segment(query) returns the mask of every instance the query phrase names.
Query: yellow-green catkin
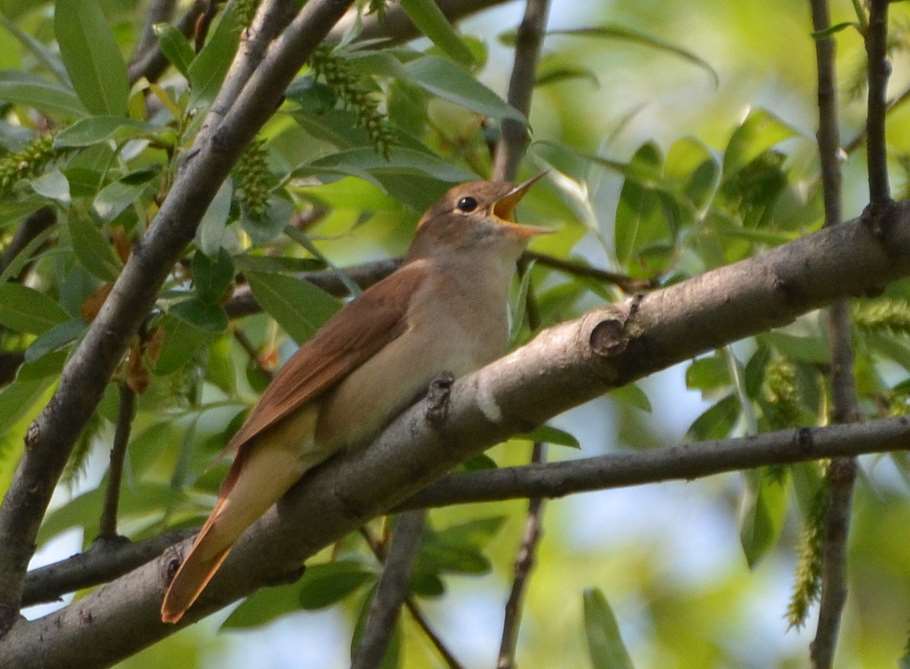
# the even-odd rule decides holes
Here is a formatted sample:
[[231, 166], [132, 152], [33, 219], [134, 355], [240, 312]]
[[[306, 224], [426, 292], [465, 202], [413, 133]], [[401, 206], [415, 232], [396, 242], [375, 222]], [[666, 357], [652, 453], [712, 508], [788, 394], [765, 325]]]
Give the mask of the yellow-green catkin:
[[54, 157], [56, 152], [53, 146], [54, 141], [52, 135], [45, 135], [34, 140], [21, 150], [7, 155], [0, 158], [0, 197], [5, 197], [9, 195], [18, 181], [38, 175], [42, 172], [49, 161]]
[[769, 364], [766, 373], [763, 391], [765, 402], [766, 416], [774, 429], [799, 426], [802, 413], [800, 407], [798, 390], [796, 380], [796, 370], [793, 364], [784, 359], [778, 359]]
[[794, 587], [786, 614], [789, 626], [793, 628], [801, 628], [805, 623], [810, 608], [820, 595], [823, 560], [824, 528], [824, 521], [828, 503], [828, 488], [823, 484], [816, 493], [812, 506], [807, 516], [801, 537]]
[[379, 109], [379, 102], [370, 93], [363, 83], [362, 78], [346, 60], [333, 54], [329, 47], [320, 47], [311, 55], [310, 64], [315, 74], [324, 81], [346, 108], [354, 112], [359, 126], [365, 129], [370, 140], [377, 152], [388, 158], [393, 138], [387, 117]]
[[235, 197], [245, 215], [249, 218], [255, 220], [261, 220], [266, 216], [268, 209], [268, 200], [271, 176], [267, 166], [267, 153], [264, 140], [254, 139], [239, 159], [234, 169], [234, 173], [236, 188]]
[[856, 304], [853, 310], [853, 320], [856, 327], [863, 330], [874, 331], [885, 331], [900, 334], [910, 334], [910, 302], [903, 300], [887, 298]]

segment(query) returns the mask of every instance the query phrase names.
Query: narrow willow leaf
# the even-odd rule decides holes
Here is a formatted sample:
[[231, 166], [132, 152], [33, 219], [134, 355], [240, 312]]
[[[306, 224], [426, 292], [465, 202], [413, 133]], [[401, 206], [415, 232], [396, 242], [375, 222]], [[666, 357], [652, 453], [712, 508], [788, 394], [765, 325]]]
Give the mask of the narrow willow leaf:
[[762, 558], [778, 542], [787, 511], [787, 487], [784, 480], [769, 474], [767, 468], [745, 472], [747, 486], [740, 508], [740, 541], [749, 567], [754, 568]]
[[48, 354], [66, 346], [81, 337], [87, 328], [87, 324], [81, 319], [71, 319], [58, 324], [46, 331], [35, 340], [25, 352], [25, 362], [33, 362]]
[[701, 414], [691, 425], [687, 432], [687, 438], [700, 441], [722, 439], [728, 436], [738, 420], [741, 409], [740, 404], [735, 394], [731, 394], [721, 400]]
[[516, 435], [516, 438], [525, 438], [531, 441], [563, 446], [577, 449], [581, 448], [580, 442], [572, 434], [549, 425], [542, 425], [526, 435]]
[[443, 58], [432, 56], [426, 56], [405, 64], [404, 69], [410, 81], [432, 94], [483, 115], [498, 118], [511, 118], [525, 123], [524, 115], [506, 102], [457, 64]]
[[597, 587], [583, 591], [584, 624], [590, 659], [594, 669], [633, 669], [632, 661], [624, 645], [616, 619], [603, 593]]
[[794, 136], [796, 132], [793, 127], [787, 124], [766, 110], [758, 109], [752, 111], [741, 125], [732, 134], [725, 151], [723, 162], [723, 178], [727, 180], [763, 153], [785, 139]]
[[701, 68], [708, 73], [715, 88], [719, 87], [719, 76], [715, 69], [705, 60], [688, 50], [656, 37], [639, 31], [615, 24], [607, 24], [599, 26], [582, 28], [547, 31], [546, 35], [564, 35], [594, 37], [606, 39], [626, 41], [674, 55]]
[[13, 283], [0, 284], [0, 324], [14, 331], [35, 334], [39, 335], [60, 323], [69, 319], [69, 316], [63, 308], [49, 296], [29, 287]]
[[440, 9], [435, 0], [401, 0], [401, 6], [418, 30], [429, 38], [435, 44], [450, 57], [464, 65], [474, 65], [474, 58], [471, 51], [459, 36]]
[[122, 267], [122, 263], [110, 244], [98, 227], [88, 216], [80, 215], [74, 212], [69, 218], [68, 227], [74, 251], [78, 260], [83, 267], [97, 277], [105, 281], [115, 281]]
[[0, 73], [0, 100], [19, 105], [30, 107], [44, 113], [58, 115], [69, 118], [78, 118], [88, 114], [87, 110], [72, 90], [26, 73], [5, 71]]
[[100, 115], [82, 119], [57, 134], [54, 140], [54, 146], [58, 148], [90, 146], [114, 138], [118, 143], [132, 138], [152, 135], [159, 129], [150, 124], [123, 116]]
[[220, 88], [238, 46], [241, 29], [237, 18], [236, 5], [229, 2], [215, 26], [207, 43], [188, 67], [187, 74], [192, 91], [189, 107], [207, 106], [214, 99]]
[[248, 272], [247, 276], [254, 295], [265, 311], [274, 318], [289, 335], [299, 343], [309, 338], [340, 306], [339, 302], [332, 296], [308, 282], [279, 274], [256, 272]]
[[196, 55], [192, 46], [182, 32], [170, 24], [163, 22], [154, 25], [153, 30], [159, 42], [162, 52], [178, 71], [186, 77], [189, 77], [189, 68]]
[[361, 563], [353, 560], [339, 560], [335, 562], [308, 567], [299, 583], [298, 599], [301, 607], [308, 610], [323, 608], [331, 605], [351, 594], [375, 578], [375, 574]]
[[62, 58], [75, 90], [85, 107], [92, 113], [119, 116], [126, 116], [129, 88], [126, 66], [113, 35], [97, 0], [57, 0], [55, 7], [54, 27]]
[[209, 256], [216, 256], [220, 250], [230, 211], [233, 194], [233, 181], [229, 178], [224, 181], [209, 205], [197, 229], [196, 242], [202, 252]]

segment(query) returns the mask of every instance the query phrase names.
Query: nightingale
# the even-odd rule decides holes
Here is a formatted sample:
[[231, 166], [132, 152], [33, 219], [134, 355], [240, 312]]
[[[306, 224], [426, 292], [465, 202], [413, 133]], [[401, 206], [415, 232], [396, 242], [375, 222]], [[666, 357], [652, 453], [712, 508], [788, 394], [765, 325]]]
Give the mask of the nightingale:
[[459, 377], [479, 368], [506, 352], [509, 332], [508, 295], [517, 260], [531, 238], [548, 230], [516, 223], [513, 216], [517, 203], [542, 174], [517, 185], [502, 181], [473, 181], [453, 187], [421, 217], [403, 266], [342, 308], [288, 360], [266, 390], [226, 449], [237, 453], [211, 513], [170, 584], [162, 602], [161, 617], [164, 622], [177, 623], [205, 589], [243, 531], [259, 518], [309, 470], [340, 450], [366, 443], [445, 371]]

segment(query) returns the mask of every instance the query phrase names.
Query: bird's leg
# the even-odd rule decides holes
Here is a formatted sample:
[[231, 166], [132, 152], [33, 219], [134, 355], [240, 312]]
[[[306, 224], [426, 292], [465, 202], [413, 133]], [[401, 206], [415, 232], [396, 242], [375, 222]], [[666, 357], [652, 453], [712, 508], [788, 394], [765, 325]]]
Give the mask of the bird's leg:
[[435, 428], [440, 428], [445, 422], [448, 416], [451, 388], [455, 380], [454, 374], [449, 371], [443, 371], [434, 378], [428, 386], [426, 398], [426, 421]]

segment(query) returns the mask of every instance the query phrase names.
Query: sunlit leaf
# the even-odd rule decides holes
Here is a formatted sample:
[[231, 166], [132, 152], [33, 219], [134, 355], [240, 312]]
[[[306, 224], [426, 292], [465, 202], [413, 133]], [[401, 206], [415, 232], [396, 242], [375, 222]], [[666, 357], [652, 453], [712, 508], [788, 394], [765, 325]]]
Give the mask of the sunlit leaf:
[[780, 142], [795, 135], [796, 131], [790, 126], [766, 110], [757, 109], [752, 111], [741, 125], [735, 129], [728, 143], [724, 154], [723, 165], [723, 176], [726, 181], [760, 155]]
[[[786, 516], [787, 498], [785, 479], [769, 474], [767, 469], [749, 471], [745, 473], [747, 482], [744, 500], [740, 507], [740, 539], [748, 565], [753, 568], [766, 553], [777, 543]], [[786, 476], [786, 470], [783, 470], [782, 478]]]
[[236, 5], [229, 2], [211, 32], [209, 40], [188, 67], [187, 74], [192, 91], [190, 107], [205, 106], [213, 101], [219, 90], [230, 65], [238, 45], [241, 29], [237, 18]]
[[729, 436], [739, 417], [741, 409], [737, 396], [731, 394], [718, 402], [704, 412], [692, 423], [687, 432], [687, 437], [693, 439], [701, 441], [706, 440], [722, 439]]
[[440, 9], [435, 0], [401, 0], [401, 6], [418, 30], [429, 38], [450, 57], [465, 65], [473, 65], [474, 59], [470, 49], [466, 46]]
[[246, 272], [254, 295], [263, 309], [277, 321], [288, 334], [298, 342], [306, 341], [339, 307], [339, 302], [332, 296], [308, 282], [279, 274], [260, 272]]
[[633, 669], [633, 664], [623, 642], [616, 619], [603, 593], [597, 587], [583, 591], [584, 623], [585, 631], [591, 663], [594, 669]]
[[49, 296], [32, 288], [20, 284], [10, 283], [0, 284], [0, 324], [15, 331], [35, 334], [39, 335], [60, 323], [69, 319], [69, 316], [63, 308]]

